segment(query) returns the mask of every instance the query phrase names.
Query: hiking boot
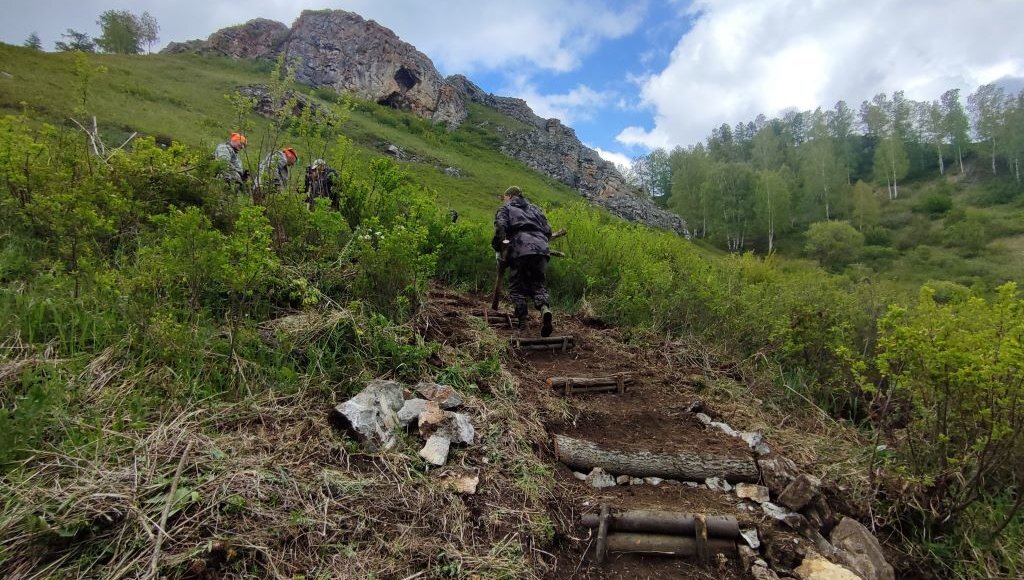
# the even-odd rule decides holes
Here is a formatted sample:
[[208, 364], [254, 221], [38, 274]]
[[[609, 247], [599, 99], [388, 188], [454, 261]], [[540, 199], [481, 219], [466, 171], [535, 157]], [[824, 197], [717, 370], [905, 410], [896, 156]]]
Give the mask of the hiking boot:
[[542, 320], [541, 337], [549, 337], [553, 331], [553, 316], [549, 307], [546, 305], [541, 308], [542, 316]]
[[521, 330], [525, 328], [527, 323], [529, 319], [529, 314], [526, 305], [515, 305], [514, 316], [518, 322], [518, 329]]

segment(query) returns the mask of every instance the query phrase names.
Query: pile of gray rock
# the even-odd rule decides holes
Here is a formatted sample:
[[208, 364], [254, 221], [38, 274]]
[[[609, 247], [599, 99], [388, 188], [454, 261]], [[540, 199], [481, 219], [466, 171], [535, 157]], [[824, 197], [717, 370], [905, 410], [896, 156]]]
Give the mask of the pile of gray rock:
[[453, 411], [463, 406], [463, 400], [453, 387], [430, 382], [420, 382], [411, 389], [415, 396], [405, 399], [405, 387], [396, 381], [374, 380], [355, 396], [335, 407], [331, 413], [331, 420], [334, 425], [360, 441], [364, 448], [373, 452], [391, 449], [397, 445], [399, 429], [415, 429], [426, 442], [418, 455], [434, 466], [445, 466], [451, 447], [458, 445], [472, 445], [475, 437], [475, 429], [468, 415]]

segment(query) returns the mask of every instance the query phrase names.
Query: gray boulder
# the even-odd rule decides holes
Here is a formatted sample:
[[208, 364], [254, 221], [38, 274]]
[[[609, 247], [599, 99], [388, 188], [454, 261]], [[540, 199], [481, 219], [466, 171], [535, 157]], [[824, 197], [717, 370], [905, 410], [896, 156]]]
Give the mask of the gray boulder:
[[372, 451], [386, 450], [395, 446], [398, 440], [396, 433], [399, 423], [397, 412], [403, 407], [402, 385], [394, 381], [374, 380], [369, 383], [360, 393], [332, 409], [331, 418], [333, 424], [358, 439], [367, 450]]
[[895, 576], [893, 567], [887, 562], [878, 540], [862, 524], [851, 518], [845, 516], [832, 531], [830, 537], [831, 543], [837, 548], [847, 553], [846, 563], [854, 569], [864, 580], [894, 580]]

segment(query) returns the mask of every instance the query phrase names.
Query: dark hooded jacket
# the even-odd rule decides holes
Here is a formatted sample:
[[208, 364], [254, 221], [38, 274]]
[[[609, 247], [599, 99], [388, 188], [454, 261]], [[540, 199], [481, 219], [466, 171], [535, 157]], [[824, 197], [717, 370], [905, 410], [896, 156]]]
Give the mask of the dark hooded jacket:
[[499, 209], [495, 218], [495, 235], [491, 245], [496, 252], [502, 252], [502, 241], [506, 239], [510, 240], [508, 252], [505, 259], [512, 259], [532, 255], [549, 255], [548, 242], [552, 233], [549, 223], [542, 211], [522, 197], [517, 196], [512, 198]]

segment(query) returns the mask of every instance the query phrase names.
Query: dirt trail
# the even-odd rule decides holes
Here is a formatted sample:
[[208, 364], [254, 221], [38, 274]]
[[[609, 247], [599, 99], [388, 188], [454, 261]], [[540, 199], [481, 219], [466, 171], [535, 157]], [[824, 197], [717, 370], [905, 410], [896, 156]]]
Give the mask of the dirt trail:
[[[749, 458], [751, 452], [743, 441], [706, 428], [686, 408], [699, 397], [686, 378], [700, 373], [700, 369], [679, 367], [655, 345], [629, 344], [619, 332], [595, 321], [558, 315], [554, 335], [573, 335], [576, 347], [566, 352], [514, 351], [508, 367], [517, 379], [523, 403], [540, 410], [549, 437], [548, 446], [542, 453], [555, 470], [557, 505], [552, 507], [575, 523], [583, 513], [596, 512], [600, 503], [623, 509], [654, 509], [714, 515], [734, 515], [744, 529], [754, 527], [763, 517], [760, 510], [755, 511], [730, 493], [685, 484], [627, 485], [596, 489], [579, 480], [569, 468], [555, 461], [550, 436], [560, 434], [591, 441], [621, 450], [661, 452], [691, 451]], [[736, 559], [706, 568], [691, 560], [654, 556], [610, 554], [603, 567], [593, 562], [592, 536], [587, 530], [576, 525], [558, 536], [558, 569], [553, 578], [747, 578]], [[635, 379], [624, 394], [610, 393], [563, 396], [544, 382], [550, 376], [596, 377], [630, 372]], [[539, 337], [539, 319], [535, 312], [529, 326], [522, 331], [506, 326], [491, 325], [501, 338]], [[455, 307], [483, 311], [485, 303], [449, 293], [439, 293], [431, 298]]]

